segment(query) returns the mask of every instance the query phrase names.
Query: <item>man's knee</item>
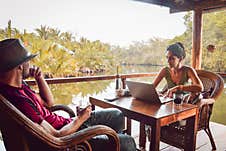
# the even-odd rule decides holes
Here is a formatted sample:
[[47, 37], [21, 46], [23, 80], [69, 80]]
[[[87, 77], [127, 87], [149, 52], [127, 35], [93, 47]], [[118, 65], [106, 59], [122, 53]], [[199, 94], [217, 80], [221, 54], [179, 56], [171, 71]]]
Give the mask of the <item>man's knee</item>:
[[106, 113], [108, 113], [104, 115], [107, 117], [105, 117], [107, 121], [106, 122], [107, 126], [109, 126], [115, 130], [115, 131], [120, 133], [123, 130], [124, 126], [124, 122], [125, 122], [123, 113], [118, 109], [114, 108], [108, 108], [110, 109], [106, 109], [105, 112]]
[[113, 108], [111, 109], [110, 110], [110, 111], [112, 118], [113, 121], [112, 122], [119, 125], [124, 125], [124, 121], [125, 123], [124, 118], [125, 120], [123, 113], [118, 109]]
[[123, 121], [124, 120], [124, 116], [122, 112], [118, 109], [114, 108], [110, 109], [112, 111], [110, 111], [112, 115], [113, 116], [114, 116], [119, 120]]
[[120, 150], [123, 151], [136, 151], [136, 145], [134, 140], [133, 137], [129, 136], [130, 135], [118, 134], [120, 141]]

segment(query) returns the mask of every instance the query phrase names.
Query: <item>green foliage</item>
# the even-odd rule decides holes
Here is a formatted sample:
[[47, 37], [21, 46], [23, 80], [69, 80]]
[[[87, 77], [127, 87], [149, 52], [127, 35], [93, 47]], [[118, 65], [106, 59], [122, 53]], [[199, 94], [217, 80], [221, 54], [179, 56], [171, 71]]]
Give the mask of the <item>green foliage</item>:
[[[202, 65], [204, 69], [206, 69], [221, 72], [226, 72], [226, 40], [225, 42], [226, 36], [226, 11], [222, 11], [218, 12], [210, 13], [204, 15], [203, 19], [204, 23], [203, 32], [203, 63]], [[216, 49], [212, 53], [207, 51], [206, 47], [210, 44], [211, 44], [215, 45]]]
[[151, 39], [147, 42], [135, 42], [127, 48], [121, 48], [117, 46], [116, 46], [112, 48], [113, 52], [118, 59], [118, 60], [120, 63], [133, 65], [133, 64], [150, 65], [162, 65], [166, 63], [165, 60], [165, 49], [168, 43], [168, 40], [166, 39], [154, 38], [152, 39]]
[[25, 29], [23, 33], [17, 29], [12, 27], [11, 20], [8, 23], [8, 27], [4, 29], [0, 29], [0, 39], [11, 38], [9, 37], [15, 38], [19, 38], [23, 41], [25, 46], [34, 53], [39, 53], [39, 55], [32, 61], [34, 65], [40, 66], [43, 71], [44, 72], [55, 77], [60, 76], [76, 76], [78, 71], [83, 68], [89, 69], [90, 71], [95, 72], [104, 71], [108, 71], [112, 69], [115, 63], [114, 62], [115, 60], [111, 50], [110, 49], [110, 45], [103, 43], [99, 41], [92, 41], [82, 38], [78, 41], [75, 40], [75, 36], [68, 32], [61, 32], [60, 30], [56, 29], [46, 26], [42, 26], [34, 30], [38, 33], [27, 33]]
[[80, 68], [81, 69], [87, 68], [87, 67], [91, 70], [95, 71], [108, 70], [112, 68], [114, 64], [114, 58], [112, 53], [110, 50], [110, 46], [106, 44], [102, 44], [99, 40], [91, 42], [92, 41], [85, 39], [87, 38], [81, 38], [76, 48], [76, 54], [75, 59], [77, 60], [77, 64]]

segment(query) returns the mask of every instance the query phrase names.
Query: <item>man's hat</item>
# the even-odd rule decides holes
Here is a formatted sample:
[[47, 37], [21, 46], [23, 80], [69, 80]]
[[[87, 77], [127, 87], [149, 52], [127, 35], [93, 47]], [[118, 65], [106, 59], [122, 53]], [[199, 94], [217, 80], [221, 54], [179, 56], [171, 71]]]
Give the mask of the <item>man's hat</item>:
[[6, 72], [29, 60], [38, 55], [36, 54], [31, 54], [25, 47], [22, 43], [22, 41], [18, 39], [7, 39], [0, 41], [0, 72]]

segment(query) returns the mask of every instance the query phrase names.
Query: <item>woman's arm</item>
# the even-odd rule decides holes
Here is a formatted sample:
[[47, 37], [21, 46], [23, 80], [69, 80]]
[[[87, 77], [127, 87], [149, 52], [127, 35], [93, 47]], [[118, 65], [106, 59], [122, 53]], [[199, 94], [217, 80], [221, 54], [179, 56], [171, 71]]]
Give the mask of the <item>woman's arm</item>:
[[161, 81], [165, 76], [166, 72], [166, 68], [162, 68], [156, 77], [153, 82], [154, 87], [156, 88]]
[[188, 72], [188, 77], [191, 79], [192, 83], [189, 88], [189, 86], [183, 86], [182, 89], [184, 91], [196, 92], [200, 92], [203, 91], [204, 88], [202, 83], [200, 79], [197, 74], [197, 73], [193, 68], [189, 67]]

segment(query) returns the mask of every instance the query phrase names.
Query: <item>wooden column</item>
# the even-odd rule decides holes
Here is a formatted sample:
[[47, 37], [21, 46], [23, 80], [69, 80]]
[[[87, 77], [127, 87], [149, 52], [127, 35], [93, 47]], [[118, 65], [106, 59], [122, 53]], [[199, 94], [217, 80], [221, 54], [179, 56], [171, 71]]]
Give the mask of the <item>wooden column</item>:
[[196, 9], [198, 10], [194, 10], [193, 23], [193, 32], [192, 47], [193, 45], [192, 50], [192, 54], [191, 58], [192, 60], [191, 64], [193, 68], [197, 69], [201, 69], [202, 51], [202, 10], [200, 9]]

